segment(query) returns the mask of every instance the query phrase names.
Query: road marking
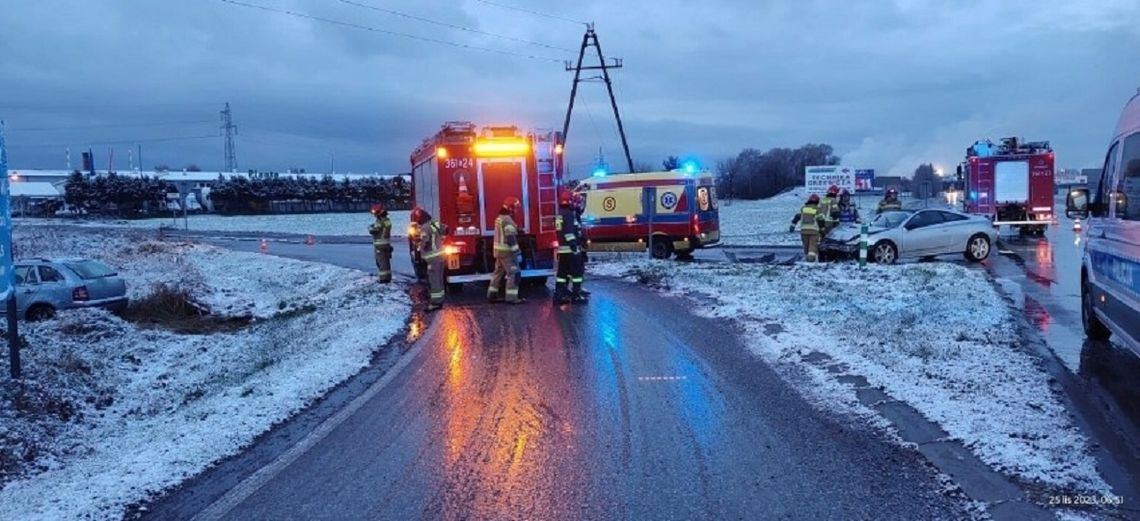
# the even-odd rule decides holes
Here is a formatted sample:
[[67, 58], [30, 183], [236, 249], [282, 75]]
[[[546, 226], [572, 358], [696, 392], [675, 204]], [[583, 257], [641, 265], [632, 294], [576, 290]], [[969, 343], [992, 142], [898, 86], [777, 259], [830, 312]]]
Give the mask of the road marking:
[[636, 378], [639, 381], [675, 381], [686, 380], [688, 376], [641, 376]]
[[433, 321], [428, 329], [400, 360], [389, 369], [384, 376], [334, 415], [328, 418], [307, 435], [267, 465], [259, 469], [227, 492], [220, 498], [193, 516], [191, 521], [219, 521], [318, 443], [372, 399], [399, 375], [421, 350], [425, 339], [431, 337], [439, 321]]

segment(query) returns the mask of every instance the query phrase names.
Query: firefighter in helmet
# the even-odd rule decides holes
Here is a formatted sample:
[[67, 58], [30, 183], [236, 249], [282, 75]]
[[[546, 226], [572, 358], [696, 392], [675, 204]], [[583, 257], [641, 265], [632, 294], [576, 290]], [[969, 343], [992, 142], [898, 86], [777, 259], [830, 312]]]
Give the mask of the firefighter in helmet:
[[[521, 203], [518, 198], [512, 196], [505, 199], [499, 211], [495, 221], [494, 242], [493, 246], [495, 261], [495, 268], [488, 289], [488, 300], [492, 302], [499, 302], [503, 301], [513, 304], [518, 304], [524, 301], [519, 295], [518, 284], [519, 266], [521, 258], [521, 251], [518, 240], [518, 230], [513, 217]], [[504, 295], [500, 296], [499, 291], [500, 283], [505, 285]]]
[[879, 203], [877, 213], [881, 213], [887, 211], [896, 211], [902, 209], [902, 205], [898, 198], [898, 190], [892, 187], [886, 190], [884, 197]]
[[819, 258], [818, 248], [821, 236], [821, 229], [825, 224], [824, 218], [820, 211], [820, 197], [816, 194], [811, 194], [806, 203], [793, 218], [789, 232], [794, 232], [796, 223], [801, 225], [801, 237], [805, 258], [808, 262], [817, 262]]
[[838, 203], [838, 197], [840, 193], [840, 188], [836, 185], [831, 185], [828, 189], [824, 198], [819, 203], [818, 207], [819, 213], [824, 218], [824, 224], [819, 235], [824, 238], [838, 223], [839, 212]]
[[555, 228], [558, 242], [556, 284], [553, 299], [556, 304], [583, 300], [580, 293], [581, 275], [579, 268], [581, 261], [581, 249], [583, 245], [580, 241], [581, 236], [580, 224], [574, 202], [574, 195], [570, 190], [564, 189], [559, 194], [559, 212], [555, 219]]
[[838, 205], [838, 222], [844, 224], [850, 224], [860, 222], [860, 214], [852, 201], [851, 194], [848, 190], [844, 189], [840, 193]]
[[417, 227], [418, 248], [421, 258], [427, 265], [429, 292], [429, 300], [428, 311], [432, 311], [442, 308], [445, 294], [444, 280], [445, 276], [443, 261], [443, 226], [437, 221], [433, 220], [430, 214], [419, 206], [411, 211], [410, 218]]
[[374, 254], [378, 272], [378, 279], [380, 283], [390, 283], [392, 279], [391, 266], [391, 260], [393, 249], [391, 245], [391, 222], [386, 208], [378, 203], [371, 206], [371, 213], [376, 220], [369, 227], [369, 232], [373, 239]]
[[585, 233], [585, 229], [582, 225], [582, 216], [585, 210], [585, 197], [580, 193], [574, 191], [572, 199], [578, 232], [578, 240], [579, 250], [574, 267], [574, 271], [571, 275], [572, 291], [572, 295], [578, 295], [577, 300], [584, 303], [588, 298], [591, 293], [583, 288], [585, 266], [588, 259], [587, 250], [588, 243]]

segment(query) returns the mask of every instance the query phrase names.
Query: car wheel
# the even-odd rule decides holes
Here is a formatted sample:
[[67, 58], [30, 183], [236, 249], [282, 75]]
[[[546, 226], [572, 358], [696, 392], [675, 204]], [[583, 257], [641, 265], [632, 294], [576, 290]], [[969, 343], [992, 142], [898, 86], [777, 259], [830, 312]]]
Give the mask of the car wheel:
[[55, 317], [56, 311], [52, 306], [44, 304], [37, 304], [28, 309], [26, 313], [27, 320], [35, 322], [36, 321], [40, 321], [49, 320]]
[[1081, 308], [1082, 322], [1083, 327], [1086, 334], [1090, 339], [1101, 341], [1105, 341], [1109, 339], [1111, 335], [1111, 331], [1099, 320], [1095, 313], [1095, 307], [1094, 297], [1087, 281], [1087, 276], [1082, 276], [1082, 285], [1081, 289], [1082, 297], [1082, 304]]
[[964, 254], [967, 259], [972, 262], [980, 262], [988, 258], [991, 252], [991, 246], [990, 239], [986, 236], [982, 234], [976, 234], [969, 239]]
[[883, 241], [875, 244], [872, 250], [872, 259], [875, 263], [882, 264], [892, 264], [896, 262], [898, 258], [898, 251], [896, 246], [892, 243], [888, 241]]
[[661, 236], [655, 236], [650, 239], [651, 256], [656, 259], [667, 259], [673, 254], [672, 242], [667, 237]]

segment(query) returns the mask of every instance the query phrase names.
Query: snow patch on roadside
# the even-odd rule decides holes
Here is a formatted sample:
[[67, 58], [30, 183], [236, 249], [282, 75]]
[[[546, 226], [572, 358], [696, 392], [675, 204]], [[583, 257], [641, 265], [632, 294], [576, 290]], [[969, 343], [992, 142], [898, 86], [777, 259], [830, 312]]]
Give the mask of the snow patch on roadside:
[[[1005, 473], [1060, 489], [1106, 492], [1110, 489], [1097, 472], [1088, 444], [1049, 385], [1049, 376], [1032, 355], [1019, 348], [1013, 313], [983, 275], [949, 263], [859, 268], [851, 264], [776, 266], [767, 265], [683, 264], [637, 259], [629, 262], [590, 263], [592, 274], [617, 276], [666, 288], [675, 293], [711, 296], [717, 304], [698, 308], [703, 315], [739, 321], [750, 335], [752, 349], [770, 363], [804, 366], [800, 357], [812, 351], [822, 352], [896, 399], [907, 402], [975, 452], [984, 462]], [[840, 411], [851, 413], [850, 389], [808, 389], [809, 393], [830, 395]], [[821, 386], [835, 377], [826, 372], [807, 370]]]
[[[371, 362], [372, 355], [403, 328], [411, 307], [401, 285], [378, 286], [370, 275], [358, 271], [255, 254], [236, 253], [200, 246], [163, 244], [122, 236], [52, 236], [24, 230], [16, 238], [27, 254], [99, 257], [120, 270], [136, 295], [146, 293], [149, 285], [161, 283], [185, 287], [220, 315], [255, 317], [253, 325], [235, 332], [188, 336], [160, 329], [144, 329], [102, 310], [63, 312], [58, 320], [22, 326], [29, 346], [25, 351], [25, 409], [47, 404], [46, 410], [0, 410], [0, 436], [41, 443], [35, 466], [0, 490], [0, 519], [118, 519], [125, 507], [197, 474], [213, 462], [238, 452], [259, 434], [292, 415]], [[30, 399], [47, 396], [43, 404]]]
[[[189, 216], [189, 230], [196, 231], [239, 232], [256, 232], [328, 236], [368, 236], [368, 227], [374, 220], [369, 213], [329, 213], [325, 214], [284, 214], [245, 216], [224, 216], [213, 214], [202, 214]], [[161, 227], [183, 229], [184, 223], [183, 219], [164, 218], [132, 220], [102, 220], [34, 219], [14, 219], [15, 226], [64, 225], [84, 225], [133, 229], [155, 230]], [[409, 211], [390, 211], [390, 217], [393, 223], [392, 234], [400, 237], [405, 236], [409, 221]]]

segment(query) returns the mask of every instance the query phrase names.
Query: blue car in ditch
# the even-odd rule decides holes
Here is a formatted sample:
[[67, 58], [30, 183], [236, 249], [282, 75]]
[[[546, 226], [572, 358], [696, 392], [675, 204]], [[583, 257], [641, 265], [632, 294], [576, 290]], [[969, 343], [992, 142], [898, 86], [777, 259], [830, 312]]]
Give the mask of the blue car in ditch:
[[13, 271], [18, 317], [33, 321], [51, 319], [61, 310], [94, 307], [102, 307], [117, 311], [127, 308], [128, 300], [126, 282], [115, 270], [103, 263], [89, 259], [36, 259], [21, 259], [14, 263]]

